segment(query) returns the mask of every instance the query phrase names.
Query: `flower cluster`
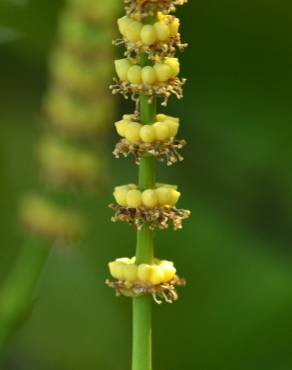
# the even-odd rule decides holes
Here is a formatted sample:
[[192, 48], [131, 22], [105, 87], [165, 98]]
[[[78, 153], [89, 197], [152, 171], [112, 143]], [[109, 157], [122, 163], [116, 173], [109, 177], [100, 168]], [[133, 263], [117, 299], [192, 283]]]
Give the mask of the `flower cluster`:
[[158, 20], [153, 24], [145, 24], [130, 17], [126, 16], [123, 17], [118, 20], [118, 25], [120, 33], [124, 36], [127, 42], [140, 43], [148, 46], [152, 45], [161, 41], [168, 42], [170, 38], [177, 36], [179, 28], [179, 19], [175, 17], [161, 13], [157, 13]]
[[175, 185], [161, 184], [158, 183], [154, 189], [146, 189], [143, 191], [139, 190], [135, 184], [130, 184], [116, 187], [113, 195], [114, 195], [116, 201], [119, 205], [130, 208], [137, 208], [142, 206], [149, 208], [153, 208], [159, 206], [175, 206], [178, 201], [181, 194], [176, 190], [177, 188]]
[[[62, 89], [51, 88], [47, 95], [44, 110], [46, 117], [46, 121], [51, 128], [64, 136], [76, 138], [83, 138], [87, 139], [91, 138], [95, 138], [104, 132], [107, 127], [106, 123], [108, 119], [108, 112], [110, 111], [112, 104], [111, 100], [107, 96], [101, 95], [99, 99], [100, 104], [97, 105], [94, 97], [85, 99], [77, 96], [73, 96]], [[77, 92], [81, 91], [79, 86], [76, 90]], [[105, 109], [100, 109], [102, 105]]]
[[101, 181], [99, 173], [101, 172], [102, 164], [94, 151], [90, 148], [85, 148], [81, 150], [71, 143], [64, 142], [63, 138], [47, 135], [40, 142], [38, 148], [38, 158], [39, 160], [41, 173], [48, 181], [57, 186], [61, 185], [76, 186], [92, 189]]
[[149, 66], [141, 67], [136, 60], [128, 58], [129, 59], [120, 59], [115, 61], [115, 66], [116, 72], [118, 76], [121, 81], [127, 81], [134, 85], [153, 85], [158, 84], [161, 82], [166, 82], [171, 79], [175, 78], [179, 73], [179, 62], [177, 58], [168, 58], [163, 61], [156, 62], [153, 66]]
[[20, 208], [20, 217], [21, 221], [25, 226], [28, 229], [33, 233], [44, 237], [48, 237], [54, 240], [60, 240], [67, 242], [79, 240], [83, 232], [84, 227], [82, 218], [79, 212], [74, 211], [63, 206], [50, 201], [40, 196], [33, 195], [24, 198]]
[[128, 258], [119, 258], [114, 261], [109, 263], [109, 269], [112, 276], [116, 279], [127, 282], [131, 284], [137, 282], [139, 282], [150, 285], [158, 285], [162, 283], [166, 283], [172, 280], [176, 274], [176, 270], [174, 266], [173, 262], [168, 261], [164, 260], [156, 260], [155, 263], [151, 265], [147, 264], [143, 264], [137, 265], [135, 262], [136, 258], [134, 257], [130, 259]]
[[[185, 145], [185, 141], [176, 138], [180, 125], [179, 118], [156, 113], [156, 100], [162, 98], [162, 106], [166, 105], [169, 98], [172, 94], [179, 98], [183, 96], [182, 90], [185, 80], [180, 78], [180, 62], [175, 56], [177, 50], [182, 51], [186, 45], [181, 43], [181, 38], [179, 32], [180, 20], [169, 13], [174, 11], [177, 5], [182, 5], [186, 0], [125, 0], [126, 15], [116, 21], [122, 38], [115, 40], [114, 45], [125, 45], [125, 58], [115, 60], [116, 82], [110, 87], [113, 93], [121, 93], [126, 100], [130, 97], [136, 103], [134, 113], [124, 115], [115, 125], [117, 133], [121, 138], [115, 147], [114, 154], [117, 158], [133, 154], [136, 162], [140, 167], [139, 185], [129, 184], [115, 187], [113, 194], [116, 203], [109, 205], [115, 212], [112, 221], [122, 221], [134, 226], [151, 239], [151, 233], [157, 228], [165, 230], [171, 223], [175, 230], [182, 228], [182, 221], [189, 217], [189, 211], [175, 207], [181, 195], [176, 186], [155, 182], [153, 163], [154, 158], [170, 165], [182, 160], [179, 150]], [[116, 290], [117, 294], [134, 297], [144, 294], [151, 294], [157, 302], [157, 296], [170, 303], [177, 298], [175, 286], [185, 282], [176, 275], [176, 270], [172, 262], [154, 259], [151, 264], [143, 260], [137, 251], [136, 259], [121, 258], [109, 263], [110, 272], [115, 281], [107, 281], [108, 285]], [[146, 243], [136, 248], [153, 248]], [[145, 174], [145, 169], [148, 181], [141, 181]]]
[[154, 156], [161, 161], [166, 161], [167, 165], [170, 165], [178, 161], [182, 161], [183, 157], [179, 154], [179, 150], [185, 145], [185, 141], [176, 139], [180, 124], [178, 118], [161, 114], [156, 114], [156, 121], [151, 125], [142, 125], [139, 121], [135, 114], [129, 115], [124, 115], [122, 120], [115, 122], [115, 125], [117, 132], [122, 138], [117, 144], [114, 151], [114, 154], [118, 159], [120, 155], [127, 157], [130, 152], [135, 156], [137, 165], [144, 154], [148, 154]]
[[81, 212], [75, 205], [80, 198], [75, 196], [81, 191], [96, 191], [98, 187], [104, 180], [105, 167], [101, 137], [109, 126], [110, 114], [113, 110], [113, 98], [106, 88], [107, 82], [112, 72], [112, 66], [105, 61], [112, 58], [112, 52], [109, 45], [112, 38], [113, 21], [118, 7], [115, 0], [110, 0], [105, 4], [91, 0], [73, 1], [65, 10], [60, 19], [59, 28], [59, 41], [51, 56], [49, 68], [52, 81], [43, 102], [42, 117], [46, 129], [41, 138], [37, 147], [37, 154], [40, 173], [45, 190], [40, 195], [26, 196], [20, 208], [20, 219], [25, 228], [35, 235], [43, 237], [52, 242], [58, 241], [68, 243], [78, 241], [82, 233], [84, 222]]
[[[153, 95], [164, 98], [162, 105], [166, 105], [169, 97], [172, 93], [178, 98], [182, 98], [182, 88], [186, 79], [179, 79], [178, 76], [180, 68], [178, 59], [174, 57], [177, 47], [182, 51], [187, 44], [181, 44], [179, 30], [179, 19], [167, 13], [173, 9], [174, 1], [169, 1], [167, 5], [160, 1], [152, 2], [143, 2], [132, 1], [132, 10], [128, 11], [128, 15], [123, 17], [118, 20], [118, 24], [119, 30], [123, 37], [123, 40], [116, 40], [115, 44], [125, 44], [126, 50], [125, 54], [127, 58], [115, 61], [115, 67], [118, 78], [115, 84], [111, 86], [113, 93], [121, 93], [126, 99], [129, 93], [138, 105], [139, 95], [141, 93], [148, 94], [151, 100]], [[144, 67], [140, 66], [140, 58], [142, 53], [146, 53], [151, 60], [152, 58], [152, 64]], [[148, 20], [149, 16], [152, 16], [152, 22]], [[149, 15], [145, 19], [144, 15]], [[152, 9], [149, 14], [150, 7]]]
[[183, 95], [182, 88], [185, 82], [185, 79], [180, 79], [176, 76], [179, 74], [180, 68], [179, 62], [177, 58], [169, 57], [161, 59], [157, 57], [153, 62], [153, 66], [145, 66], [143, 67], [139, 65], [141, 62], [139, 58], [132, 58], [120, 59], [115, 61], [115, 67], [118, 78], [115, 85], [111, 85], [112, 92], [122, 94], [127, 99], [128, 95], [131, 94], [133, 100], [135, 100], [138, 105], [139, 99], [139, 94], [144, 94], [149, 95], [149, 101], [152, 101], [154, 95], [155, 96], [164, 98], [162, 105], [166, 105], [169, 98], [172, 94], [180, 99]]
[[171, 261], [155, 259], [153, 264], [136, 264], [136, 257], [130, 258], [119, 258], [109, 263], [109, 270], [112, 277], [118, 280], [114, 282], [107, 279], [107, 284], [111, 287], [115, 289], [118, 295], [122, 294], [128, 296], [133, 297], [142, 295], [146, 293], [151, 294], [157, 303], [161, 303], [161, 299], [169, 303], [171, 303], [178, 298], [176, 292], [175, 287], [179, 285], [184, 285], [185, 281], [176, 275], [176, 269]]
[[127, 46], [125, 53], [126, 56], [130, 57], [134, 52], [138, 54], [145, 51], [153, 57], [158, 53], [161, 55], [170, 56], [175, 54], [177, 48], [182, 50], [188, 45], [182, 43], [179, 32], [180, 23], [178, 18], [158, 12], [157, 15], [157, 21], [152, 24], [144, 24], [140, 15], [136, 17], [138, 20], [132, 18], [128, 16], [124, 16], [118, 20], [119, 31], [124, 38], [113, 41], [115, 45], [126, 44]]
[[122, 120], [115, 123], [115, 126], [118, 134], [122, 137], [126, 138], [129, 143], [137, 143], [141, 142], [146, 143], [151, 143], [159, 141], [164, 141], [171, 138], [176, 136], [179, 128], [179, 119], [174, 117], [163, 115], [165, 114], [158, 114], [156, 117], [157, 121], [151, 125], [143, 125], [136, 121], [134, 115], [124, 115]]

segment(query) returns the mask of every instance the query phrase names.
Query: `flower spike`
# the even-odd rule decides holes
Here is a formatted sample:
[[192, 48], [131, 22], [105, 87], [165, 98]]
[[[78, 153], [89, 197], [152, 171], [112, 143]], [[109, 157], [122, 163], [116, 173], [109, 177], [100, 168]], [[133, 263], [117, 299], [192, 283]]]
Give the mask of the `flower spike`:
[[183, 96], [183, 87], [186, 80], [180, 77], [180, 66], [179, 59], [175, 57], [176, 51], [183, 51], [187, 44], [182, 43], [179, 31], [180, 20], [172, 14], [178, 5], [183, 5], [187, 0], [124, 0], [126, 14], [117, 21], [120, 37], [112, 42], [115, 46], [125, 46], [124, 58], [114, 61], [116, 75], [110, 88], [113, 94], [120, 94], [126, 99], [130, 99], [136, 104], [133, 114], [126, 114], [114, 124], [119, 140], [114, 149], [113, 154], [117, 158], [133, 155], [139, 170], [139, 180], [137, 185], [132, 183], [115, 187], [113, 194], [115, 202], [108, 206], [114, 211], [112, 222], [123, 221], [137, 229], [136, 255], [132, 258], [120, 258], [109, 263], [109, 270], [114, 280], [106, 280], [106, 284], [115, 290], [116, 294], [133, 298], [133, 357], [132, 370], [151, 370], [151, 306], [152, 300], [159, 304], [163, 302], [171, 303], [179, 299], [175, 287], [185, 285], [185, 280], [178, 277], [173, 262], [154, 259], [154, 233], [156, 229], [166, 229], [171, 223], [175, 231], [182, 228], [182, 221], [190, 216], [190, 211], [175, 207], [181, 195], [176, 186], [156, 182], [155, 170], [156, 160], [171, 165], [184, 160], [180, 152], [187, 141], [177, 138], [181, 121], [177, 118], [156, 112], [156, 107], [159, 100], [162, 106], [166, 106], [170, 97], [174, 96], [180, 100]]

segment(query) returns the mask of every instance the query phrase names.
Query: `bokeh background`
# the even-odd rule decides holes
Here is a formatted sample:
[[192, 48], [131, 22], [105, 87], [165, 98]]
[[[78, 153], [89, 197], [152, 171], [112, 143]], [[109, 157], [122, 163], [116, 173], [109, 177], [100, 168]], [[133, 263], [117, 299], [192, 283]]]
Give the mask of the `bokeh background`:
[[[154, 306], [154, 369], [243, 370], [288, 370], [292, 368], [292, 260], [291, 256], [292, 188], [291, 162], [292, 152], [292, 111], [291, 107], [292, 65], [291, 41], [292, 3], [287, 0], [230, 1], [193, 0], [178, 11], [182, 21], [183, 38], [191, 45], [181, 57], [182, 75], [188, 78], [183, 101], [171, 100], [167, 112], [182, 117], [181, 136], [188, 140], [184, 163], [169, 168], [159, 165], [159, 177], [162, 182], [178, 183], [182, 192], [181, 207], [192, 209], [192, 216], [182, 231], [157, 232], [156, 255], [176, 261], [179, 273], [188, 279], [188, 286], [180, 291], [180, 300], [173, 305]], [[113, 128], [109, 128], [106, 159], [109, 165], [107, 186], [98, 190], [86, 207], [91, 224], [89, 236], [75, 249], [54, 249], [39, 282], [33, 314], [13, 340], [3, 370], [91, 370], [96, 369], [125, 370], [130, 368], [131, 344], [131, 300], [118, 298], [103, 284], [107, 276], [107, 262], [114, 257], [134, 254], [135, 232], [126, 225], [110, 223], [111, 212], [107, 207], [113, 185], [136, 181], [137, 169], [131, 160], [114, 160], [111, 154], [116, 138]], [[63, 6], [60, 0], [40, 1], [0, 0], [0, 120], [1, 124], [0, 139], [0, 278], [5, 278], [24, 240], [17, 223], [16, 210], [23, 192], [35, 188], [38, 180], [34, 155], [34, 147], [40, 132], [38, 116], [42, 97], [47, 87], [47, 59], [55, 41], [58, 16]], [[116, 114], [117, 118], [126, 110], [121, 99]]]

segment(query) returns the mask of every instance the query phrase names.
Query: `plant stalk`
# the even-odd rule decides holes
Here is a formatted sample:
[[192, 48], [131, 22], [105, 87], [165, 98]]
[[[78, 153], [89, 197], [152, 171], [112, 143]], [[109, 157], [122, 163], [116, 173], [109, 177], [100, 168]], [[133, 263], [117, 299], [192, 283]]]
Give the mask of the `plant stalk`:
[[30, 239], [22, 248], [22, 251], [13, 269], [9, 275], [7, 280], [1, 290], [0, 305], [0, 361], [4, 354], [7, 343], [19, 327], [30, 314], [33, 307], [33, 293], [37, 282], [50, 253], [50, 248], [42, 242]]
[[[152, 310], [152, 297], [148, 295], [133, 298], [133, 341], [132, 370], [152, 370]], [[136, 264], [152, 264], [154, 255], [154, 233], [147, 225], [137, 232]], [[155, 159], [151, 156], [144, 156], [140, 162], [139, 171], [139, 187], [141, 190], [154, 187], [156, 181], [155, 176]], [[148, 95], [140, 94], [140, 119], [142, 124], [150, 124], [155, 122], [156, 110], [156, 99], [152, 97], [151, 102]], [[141, 66], [149, 65], [151, 63], [148, 59], [147, 55], [141, 54]]]

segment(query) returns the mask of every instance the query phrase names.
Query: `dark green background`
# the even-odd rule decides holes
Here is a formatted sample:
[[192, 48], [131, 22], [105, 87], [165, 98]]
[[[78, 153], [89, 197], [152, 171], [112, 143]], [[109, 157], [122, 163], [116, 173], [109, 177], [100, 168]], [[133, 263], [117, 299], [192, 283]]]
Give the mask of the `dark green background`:
[[[181, 299], [175, 305], [154, 306], [154, 370], [194, 369], [199, 370], [288, 370], [292, 368], [292, 262], [291, 258], [292, 186], [291, 158], [292, 154], [292, 111], [291, 107], [292, 63], [292, 1], [274, 0], [232, 1], [190, 0], [189, 4], [179, 10], [182, 23], [183, 39], [190, 43], [190, 48], [181, 56], [182, 74], [188, 78], [184, 99], [180, 101], [171, 100], [167, 111], [182, 118], [181, 135], [188, 140], [184, 163], [170, 168], [159, 166], [160, 181], [178, 183], [183, 194], [180, 205], [192, 210], [192, 217], [179, 232], [158, 232], [156, 256], [175, 260], [179, 273], [187, 278], [188, 286], [180, 291]], [[42, 275], [33, 314], [12, 343], [5, 370], [129, 370], [131, 349], [131, 300], [118, 298], [103, 283], [108, 274], [106, 263], [112, 258], [134, 254], [135, 234], [127, 225], [110, 224], [111, 211], [107, 208], [113, 185], [135, 181], [137, 169], [131, 160], [115, 161], [110, 154], [117, 136], [111, 128], [107, 156], [109, 163], [110, 180], [106, 190], [100, 189], [88, 209], [92, 230], [87, 240], [74, 250], [54, 250]], [[46, 87], [47, 74], [46, 63], [49, 51], [54, 43], [57, 16], [62, 4], [57, 0], [32, 0], [23, 6], [21, 1], [0, 0], [0, 25], [14, 30], [15, 40], [8, 42], [9, 35], [0, 28], [0, 170], [0, 256], [1, 280], [6, 275], [23, 241], [16, 222], [16, 209], [20, 196], [37, 184], [33, 150], [39, 134], [38, 115], [41, 99]], [[121, 100], [118, 117], [125, 111]]]

